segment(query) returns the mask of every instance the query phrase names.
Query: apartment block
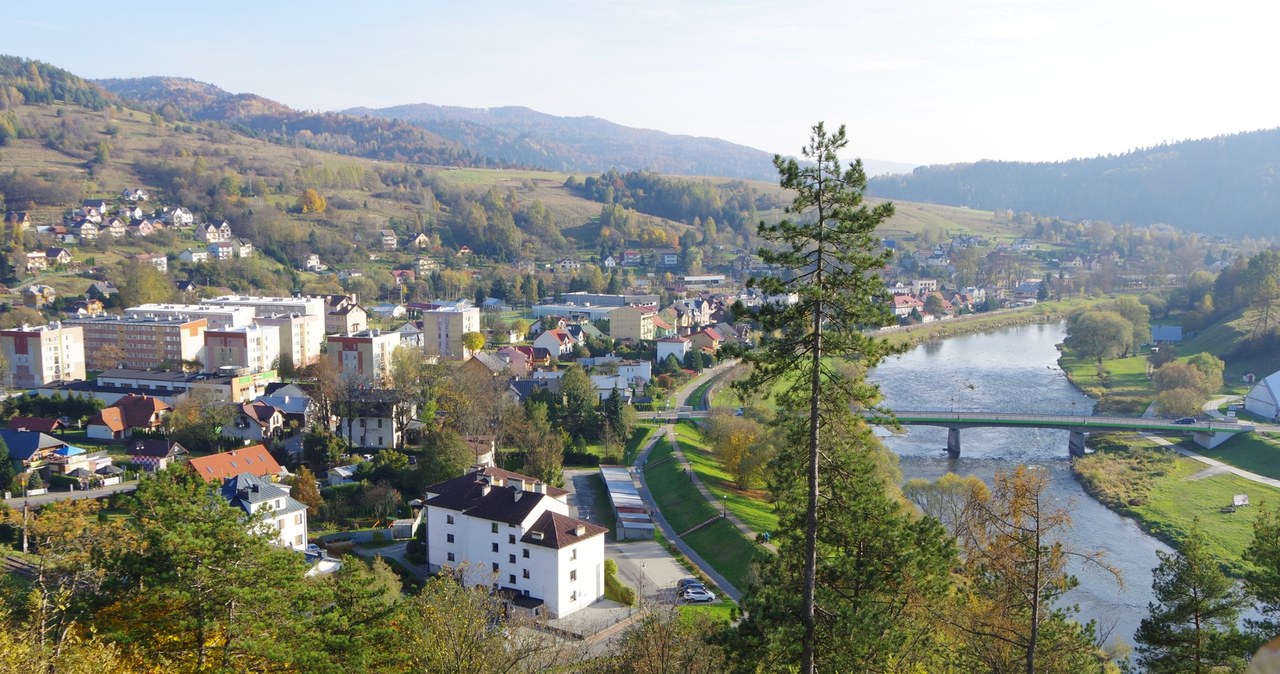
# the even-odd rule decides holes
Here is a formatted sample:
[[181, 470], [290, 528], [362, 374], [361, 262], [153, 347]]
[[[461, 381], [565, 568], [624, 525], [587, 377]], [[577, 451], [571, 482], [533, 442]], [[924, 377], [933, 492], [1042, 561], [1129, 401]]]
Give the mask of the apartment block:
[[82, 380], [86, 377], [83, 329], [52, 322], [50, 325], [0, 330], [0, 351], [8, 364], [10, 385], [21, 388], [38, 386], [53, 382], [71, 380]]
[[281, 354], [280, 331], [276, 326], [254, 324], [249, 326], [222, 330], [206, 330], [205, 335], [205, 369], [212, 373], [225, 372], [224, 368], [232, 370], [243, 370], [247, 373], [256, 373], [275, 370]]
[[655, 323], [656, 311], [652, 306], [644, 307], [629, 306], [616, 309], [609, 314], [609, 334], [611, 338], [638, 341], [655, 339]]
[[104, 354], [118, 349], [127, 367], [144, 369], [159, 367], [163, 364], [173, 365], [186, 361], [204, 362], [204, 336], [208, 323], [206, 317], [167, 317], [133, 315], [129, 316], [103, 316], [66, 319], [62, 325], [82, 327], [86, 366], [94, 370], [103, 370], [117, 367], [120, 363], [104, 361]]
[[325, 317], [323, 313], [316, 315], [294, 313], [259, 314], [256, 320], [259, 325], [275, 327], [279, 332], [279, 341], [282, 364], [287, 357], [289, 363], [296, 367], [302, 367], [312, 364], [319, 359], [325, 338]]
[[463, 346], [462, 335], [467, 332], [480, 332], [480, 310], [475, 307], [444, 307], [422, 312], [423, 325], [422, 330], [425, 350], [427, 354], [449, 359], [464, 360], [471, 355]]
[[324, 297], [312, 296], [294, 296], [290, 297], [278, 296], [225, 295], [219, 297], [201, 300], [198, 304], [213, 306], [249, 307], [254, 309], [257, 316], [294, 313], [322, 316], [326, 313], [326, 303]]
[[340, 372], [347, 376], [375, 383], [384, 381], [388, 375], [392, 353], [401, 343], [401, 334], [396, 332], [375, 330], [369, 330], [347, 335], [331, 335], [327, 337], [327, 356], [337, 365]]
[[125, 309], [125, 316], [134, 316], [164, 318], [206, 318], [208, 328], [218, 330], [248, 326], [253, 323], [256, 311], [251, 307], [205, 305], [199, 304], [145, 304]]

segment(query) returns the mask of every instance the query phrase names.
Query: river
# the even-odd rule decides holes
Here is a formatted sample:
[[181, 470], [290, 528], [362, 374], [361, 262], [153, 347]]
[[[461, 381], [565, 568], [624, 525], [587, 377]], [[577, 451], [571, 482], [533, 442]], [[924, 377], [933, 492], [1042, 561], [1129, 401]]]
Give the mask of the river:
[[[1142, 531], [1132, 520], [1119, 516], [1089, 496], [1070, 472], [1067, 431], [1036, 429], [983, 428], [961, 430], [961, 456], [953, 461], [946, 453], [946, 428], [910, 427], [905, 435], [885, 438], [885, 443], [900, 456], [903, 478], [935, 479], [948, 472], [977, 475], [990, 483], [995, 471], [1008, 471], [1021, 464], [1045, 467], [1050, 478], [1049, 493], [1054, 503], [1069, 507], [1074, 526], [1063, 536], [1066, 544], [1080, 551], [1102, 551], [1106, 562], [1121, 571], [1124, 587], [1120, 589], [1109, 573], [1095, 568], [1070, 567], [1081, 583], [1061, 603], [1079, 605], [1078, 620], [1098, 620], [1100, 630], [1129, 643], [1151, 600], [1152, 569], [1159, 563], [1155, 551], [1171, 552], [1167, 546]], [[870, 379], [880, 385], [890, 408], [909, 410], [958, 410], [1070, 414], [1090, 414], [1094, 402], [1074, 388], [1057, 365], [1057, 344], [1065, 338], [1064, 325], [1059, 323], [1021, 326], [925, 343], [900, 356], [891, 357], [874, 370]]]

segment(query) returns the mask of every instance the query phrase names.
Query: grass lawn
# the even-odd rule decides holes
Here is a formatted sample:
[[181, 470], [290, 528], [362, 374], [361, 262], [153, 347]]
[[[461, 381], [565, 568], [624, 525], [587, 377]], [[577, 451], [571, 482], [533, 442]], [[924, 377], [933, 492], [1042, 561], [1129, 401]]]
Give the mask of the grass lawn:
[[[672, 454], [670, 443], [660, 442], [649, 455], [649, 467], [645, 472], [647, 484], [662, 514], [677, 532], [683, 532], [718, 515], [720, 511], [707, 501], [693, 486], [682, 466], [674, 460], [655, 465]], [[750, 563], [764, 551], [726, 520], [720, 519], [683, 539], [735, 587], [745, 588]], [[678, 428], [678, 433], [697, 432], [682, 424]]]
[[730, 600], [718, 598], [716, 602], [705, 604], [687, 604], [680, 606], [679, 611], [681, 621], [694, 620], [700, 618], [705, 618], [718, 623], [731, 623], [739, 617], [737, 613], [738, 606]]
[[1098, 401], [1097, 412], [1108, 412], [1141, 414], [1155, 397], [1156, 393], [1146, 373], [1147, 360], [1144, 355], [1103, 361], [1103, 368], [1100, 374], [1096, 361], [1088, 358], [1080, 358], [1064, 353], [1059, 363], [1072, 382], [1078, 386], [1086, 395]]
[[680, 427], [677, 432], [683, 452], [701, 481], [719, 500], [727, 497], [727, 506], [730, 511], [756, 532], [773, 532], [777, 530], [778, 520], [772, 503], [765, 500], [766, 491], [746, 491], [738, 489], [727, 472], [722, 467], [698, 431]]
[[1233, 466], [1272, 478], [1280, 479], [1280, 442], [1256, 433], [1247, 434], [1241, 433], [1214, 449], [1208, 449], [1197, 446], [1193, 448], [1197, 453], [1216, 459]]
[[[1260, 503], [1280, 504], [1280, 490], [1246, 480], [1228, 473], [1192, 478], [1210, 468], [1203, 463], [1162, 450], [1130, 452], [1124, 449], [1107, 448], [1075, 464], [1087, 489], [1111, 508], [1138, 520], [1146, 530], [1174, 546], [1183, 539], [1193, 520], [1198, 517], [1210, 552], [1233, 575], [1239, 576], [1244, 570], [1243, 553], [1253, 538], [1252, 525]], [[1228, 513], [1221, 512], [1221, 507], [1232, 504], [1232, 496], [1246, 493], [1253, 505]], [[1096, 477], [1099, 473], [1106, 476], [1102, 488], [1098, 488]]]
[[623, 464], [628, 466], [634, 463], [637, 454], [648, 442], [658, 427], [656, 423], [647, 422], [637, 424], [624, 448]]

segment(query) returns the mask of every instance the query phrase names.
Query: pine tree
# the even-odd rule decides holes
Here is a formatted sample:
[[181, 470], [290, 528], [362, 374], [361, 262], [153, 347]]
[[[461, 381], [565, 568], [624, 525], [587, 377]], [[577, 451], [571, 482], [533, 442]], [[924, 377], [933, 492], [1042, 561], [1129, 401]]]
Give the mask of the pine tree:
[[1205, 539], [1197, 518], [1174, 554], [1156, 552], [1160, 562], [1154, 572], [1153, 589], [1158, 603], [1149, 604], [1150, 615], [1141, 622], [1135, 637], [1140, 664], [1151, 674], [1174, 674], [1242, 671], [1248, 651], [1247, 643], [1235, 625], [1245, 602], [1205, 546]]
[[760, 224], [759, 236], [777, 248], [760, 250], [761, 259], [792, 271], [793, 278], [766, 278], [757, 283], [766, 294], [796, 293], [800, 300], [792, 306], [763, 306], [758, 313], [766, 339], [747, 357], [755, 369], [740, 386], [755, 396], [781, 382], [785, 388], [777, 397], [778, 409], [794, 411], [775, 420], [786, 440], [777, 460], [775, 491], [780, 512], [779, 552], [762, 569], [762, 585], [746, 597], [748, 627], [734, 644], [741, 667], [750, 667], [750, 660], [772, 659], [777, 670], [796, 666], [802, 674], [813, 674], [821, 662], [823, 671], [874, 671], [902, 652], [912, 625], [901, 604], [914, 594], [903, 587], [938, 587], [937, 560], [949, 560], [941, 528], [918, 529], [897, 513], [898, 504], [884, 498], [884, 478], [869, 467], [881, 451], [861, 415], [853, 412], [875, 407], [879, 391], [865, 382], [865, 372], [894, 350], [883, 341], [862, 333], [862, 327], [889, 323], [888, 295], [876, 271], [890, 260], [875, 236], [875, 228], [894, 213], [889, 202], [870, 208], [862, 202], [867, 179], [860, 161], [843, 168], [837, 155], [847, 144], [844, 126], [831, 135], [820, 122], [801, 154], [806, 163], [775, 156], [781, 186], [796, 193], [785, 220], [775, 225]]

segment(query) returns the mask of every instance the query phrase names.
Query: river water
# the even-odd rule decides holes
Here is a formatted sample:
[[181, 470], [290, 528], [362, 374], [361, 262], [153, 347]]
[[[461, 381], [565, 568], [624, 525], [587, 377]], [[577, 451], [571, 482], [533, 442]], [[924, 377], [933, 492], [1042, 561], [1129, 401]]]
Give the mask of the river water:
[[[1115, 514], [1088, 495], [1070, 472], [1067, 431], [1038, 429], [982, 428], [961, 430], [961, 456], [953, 461], [946, 453], [947, 429], [920, 426], [907, 428], [906, 435], [885, 437], [885, 443], [900, 456], [903, 478], [935, 479], [948, 472], [977, 475], [990, 483], [995, 472], [1013, 470], [1019, 463], [1045, 467], [1050, 479], [1048, 491], [1055, 505], [1067, 506], [1074, 521], [1063, 542], [1080, 551], [1103, 551], [1105, 562], [1121, 570], [1124, 588], [1118, 586], [1110, 574], [1095, 567], [1070, 566], [1081, 583], [1061, 603], [1079, 605], [1078, 620], [1097, 619], [1100, 629], [1129, 643], [1151, 600], [1152, 569], [1159, 563], [1155, 551], [1171, 552], [1167, 546], [1145, 533], [1131, 520]], [[1057, 345], [1066, 337], [1063, 324], [1026, 325], [927, 343], [885, 361], [870, 376], [880, 387], [890, 408], [904, 410], [941, 410], [1077, 414], [1091, 414], [1093, 401], [1074, 388], [1057, 365]]]

